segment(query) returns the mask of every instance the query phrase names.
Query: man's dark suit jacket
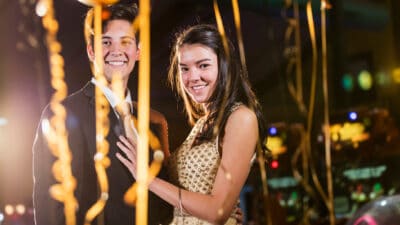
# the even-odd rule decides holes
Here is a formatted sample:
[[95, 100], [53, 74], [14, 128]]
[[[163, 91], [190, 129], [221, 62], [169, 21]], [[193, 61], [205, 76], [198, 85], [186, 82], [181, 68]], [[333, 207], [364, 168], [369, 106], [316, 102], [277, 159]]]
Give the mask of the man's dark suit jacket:
[[[69, 146], [73, 156], [72, 163], [72, 172], [77, 181], [77, 186], [75, 192], [75, 196], [78, 200], [79, 208], [76, 213], [77, 225], [83, 225], [85, 215], [87, 211], [96, 201], [99, 195], [96, 174], [94, 166], [94, 155], [96, 151], [95, 134], [95, 108], [94, 85], [89, 82], [85, 87], [65, 99], [63, 103], [67, 111], [66, 128], [67, 126]], [[35, 213], [35, 221], [36, 225], [65, 225], [65, 220], [62, 202], [61, 203], [51, 198], [49, 194], [49, 187], [56, 182], [53, 176], [51, 168], [55, 160], [49, 149], [42, 131], [42, 122], [40, 122], [37, 132], [33, 147], [34, 181], [34, 190], [33, 197]], [[109, 181], [109, 197], [104, 210], [104, 225], [131, 225], [135, 224], [135, 209], [126, 205], [123, 200], [124, 193], [133, 184], [134, 180], [127, 168], [116, 158], [115, 153], [120, 151], [116, 145], [118, 139], [115, 131], [118, 126], [118, 120], [112, 109], [110, 109], [109, 117], [110, 123], [110, 127], [107, 139], [110, 146], [108, 156], [111, 161], [111, 165], [106, 169]], [[172, 207], [162, 200], [150, 192], [149, 195], [149, 224], [166, 224], [172, 216]], [[47, 106], [41, 117], [41, 121], [51, 118], [52, 112]], [[159, 176], [165, 179], [166, 173], [163, 169]], [[93, 225], [98, 224], [94, 220]]]

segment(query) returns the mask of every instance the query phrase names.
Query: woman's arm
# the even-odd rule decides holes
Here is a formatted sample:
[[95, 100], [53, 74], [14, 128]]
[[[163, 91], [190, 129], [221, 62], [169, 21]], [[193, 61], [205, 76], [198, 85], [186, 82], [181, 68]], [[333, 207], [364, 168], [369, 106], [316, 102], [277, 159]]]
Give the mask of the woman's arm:
[[[255, 113], [246, 107], [240, 106], [237, 110], [232, 113], [228, 119], [225, 129], [225, 134], [222, 144], [222, 156], [220, 165], [218, 169], [212, 192], [210, 195], [181, 190], [181, 203], [185, 212], [214, 224], [223, 224], [229, 217], [235, 206], [241, 190], [247, 178], [251, 166], [250, 161], [255, 149], [258, 138], [258, 128], [257, 119]], [[179, 188], [163, 180], [156, 178], [149, 185], [150, 190], [174, 206], [179, 208]], [[136, 176], [136, 158], [135, 148], [127, 143], [125, 138], [120, 140], [126, 145], [118, 142], [118, 146], [127, 154], [130, 161], [119, 158], [129, 168], [134, 176]]]

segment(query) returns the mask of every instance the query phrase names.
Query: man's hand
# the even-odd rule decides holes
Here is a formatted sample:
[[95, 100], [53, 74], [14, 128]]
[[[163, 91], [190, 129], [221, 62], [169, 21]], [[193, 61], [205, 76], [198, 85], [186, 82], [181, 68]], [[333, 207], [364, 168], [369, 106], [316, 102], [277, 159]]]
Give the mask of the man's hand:
[[118, 152], [116, 153], [116, 157], [128, 168], [134, 178], [136, 179], [136, 144], [134, 144], [124, 136], [119, 136], [119, 140], [121, 140], [117, 142], [117, 145], [126, 156], [126, 157], [122, 155], [122, 154]]

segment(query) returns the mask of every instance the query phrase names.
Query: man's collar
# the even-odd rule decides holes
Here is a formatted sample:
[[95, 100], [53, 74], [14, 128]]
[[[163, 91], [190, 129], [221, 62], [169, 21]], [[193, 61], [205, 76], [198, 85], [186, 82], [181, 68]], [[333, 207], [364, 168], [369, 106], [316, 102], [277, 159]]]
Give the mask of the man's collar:
[[[108, 87], [103, 85], [93, 77], [92, 76], [91, 83], [92, 83], [96, 86], [99, 87], [109, 102], [112, 108], [113, 106], [113, 109], [116, 105], [120, 103], [121, 99], [119, 99], [115, 93]], [[125, 101], [131, 104], [132, 104], [132, 98], [129, 89], [127, 89], [127, 94], [125, 97]]]

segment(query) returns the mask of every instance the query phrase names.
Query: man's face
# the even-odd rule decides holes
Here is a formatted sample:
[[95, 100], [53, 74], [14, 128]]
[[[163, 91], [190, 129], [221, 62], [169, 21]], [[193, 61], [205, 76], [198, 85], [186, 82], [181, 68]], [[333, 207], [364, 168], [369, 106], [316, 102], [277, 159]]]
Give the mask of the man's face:
[[[138, 60], [139, 56], [139, 49], [136, 42], [136, 38], [131, 23], [125, 20], [113, 20], [108, 23], [103, 32], [102, 37], [103, 58], [102, 62], [103, 64], [104, 74], [107, 81], [111, 83], [113, 75], [120, 75], [125, 85], [126, 85], [130, 74], [134, 68], [136, 60]], [[90, 60], [94, 63], [95, 70], [96, 68], [95, 57], [92, 45], [89, 44], [87, 49]]]

